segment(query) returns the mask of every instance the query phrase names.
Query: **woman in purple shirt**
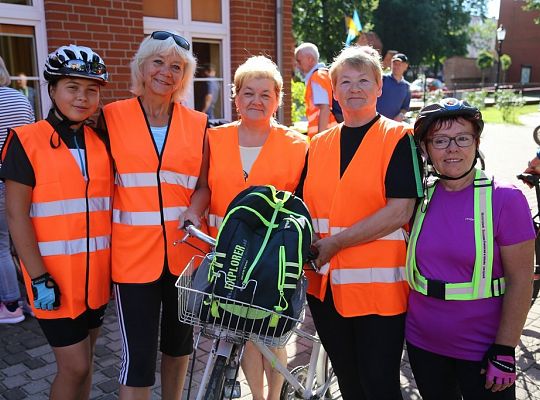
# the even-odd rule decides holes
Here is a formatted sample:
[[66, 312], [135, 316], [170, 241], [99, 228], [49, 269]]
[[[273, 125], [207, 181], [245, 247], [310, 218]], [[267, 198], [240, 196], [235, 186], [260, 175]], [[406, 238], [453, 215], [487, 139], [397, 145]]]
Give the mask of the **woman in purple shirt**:
[[441, 103], [429, 105], [422, 109], [415, 124], [415, 136], [428, 163], [432, 164], [437, 180], [427, 187], [426, 197], [417, 210], [409, 244], [406, 271], [411, 290], [406, 325], [407, 347], [413, 373], [423, 400], [450, 400], [515, 399], [515, 352], [526, 318], [530, 303], [535, 235], [528, 205], [524, 196], [516, 187], [493, 180], [475, 167], [483, 124], [481, 112], [465, 102], [454, 99], [444, 99]]

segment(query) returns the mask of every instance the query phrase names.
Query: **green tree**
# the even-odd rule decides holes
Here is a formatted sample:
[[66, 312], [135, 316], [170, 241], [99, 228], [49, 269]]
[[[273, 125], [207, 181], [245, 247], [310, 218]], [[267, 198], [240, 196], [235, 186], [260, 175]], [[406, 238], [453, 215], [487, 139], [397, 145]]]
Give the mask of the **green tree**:
[[412, 2], [405, 2], [401, 0], [379, 0], [379, 6], [374, 14], [374, 29], [382, 40], [384, 46], [383, 53], [390, 49], [394, 49], [406, 53], [413, 65], [426, 64], [437, 70], [445, 58], [457, 55], [465, 55], [470, 41], [469, 32], [469, 25], [471, 14], [484, 15], [486, 0], [419, 0]]
[[[524, 0], [525, 5], [524, 3], [523, 9], [527, 11], [531, 11], [540, 10], [540, 0]], [[534, 19], [535, 24], [540, 24], [540, 17], [538, 17]]]
[[477, 67], [481, 70], [481, 79], [482, 85], [484, 84], [485, 72], [488, 69], [492, 68], [494, 64], [495, 60], [494, 56], [491, 52], [487, 50], [484, 50], [479, 53], [476, 63]]
[[363, 27], [363, 31], [370, 30], [373, 13], [373, 10], [377, 7], [379, 0], [293, 0], [293, 33], [297, 44], [304, 42], [312, 42], [318, 46], [322, 61], [331, 62], [343, 47], [347, 34], [345, 26], [345, 16], [352, 17], [353, 11], [357, 10]]
[[500, 64], [500, 67], [503, 73], [503, 77], [502, 82], [504, 83], [506, 78], [506, 74], [512, 63], [512, 61], [511, 57], [507, 54], [502, 54], [499, 60]]

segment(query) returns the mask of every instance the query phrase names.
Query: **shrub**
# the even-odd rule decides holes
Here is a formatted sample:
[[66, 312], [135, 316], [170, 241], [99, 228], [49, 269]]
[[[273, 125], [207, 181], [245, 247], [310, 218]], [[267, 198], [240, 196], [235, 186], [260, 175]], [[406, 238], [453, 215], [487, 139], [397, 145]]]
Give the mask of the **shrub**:
[[464, 100], [468, 102], [471, 105], [481, 110], [485, 107], [485, 100], [488, 94], [488, 92], [484, 90], [478, 90], [480, 91], [475, 91], [467, 92], [464, 97]]
[[514, 113], [516, 108], [523, 106], [525, 102], [521, 94], [516, 93], [511, 90], [500, 90], [495, 93], [495, 107], [500, 110], [504, 122], [510, 122], [515, 123], [515, 117]]
[[291, 94], [292, 106], [291, 113], [292, 123], [300, 121], [304, 119], [306, 114], [304, 99], [305, 89], [305, 85], [302, 81], [297, 81], [291, 80]]

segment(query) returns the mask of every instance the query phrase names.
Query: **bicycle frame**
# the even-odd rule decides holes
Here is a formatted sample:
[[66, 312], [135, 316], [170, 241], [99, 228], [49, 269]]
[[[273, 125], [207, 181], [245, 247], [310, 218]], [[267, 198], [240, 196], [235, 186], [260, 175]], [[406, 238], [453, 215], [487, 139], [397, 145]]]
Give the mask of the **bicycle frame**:
[[[298, 320], [283, 315], [280, 317], [290, 319], [295, 324], [291, 330], [285, 334], [277, 332], [278, 337], [267, 336], [269, 331], [244, 331], [245, 325], [239, 328], [238, 324], [224, 323], [225, 317], [216, 324], [216, 321], [210, 322], [194, 304], [193, 296], [206, 296], [207, 301], [216, 297], [212, 294], [203, 293], [191, 287], [191, 283], [194, 272], [194, 261], [192, 260], [186, 267], [176, 283], [179, 290], [179, 319], [200, 329], [194, 348], [198, 348], [201, 336], [213, 339], [212, 346], [197, 393], [196, 400], [201, 400], [208, 397], [207, 388], [211, 384], [212, 374], [218, 357], [224, 357], [226, 361], [224, 372], [232, 365], [236, 367], [235, 380], [242, 359], [244, 346], [250, 339], [261, 353], [294, 389], [296, 394], [302, 393], [302, 399], [314, 399], [323, 398], [333, 381], [331, 376], [326, 381], [321, 373], [316, 373], [324, 352], [320, 339], [316, 336], [300, 330], [297, 326], [303, 319], [303, 313]], [[293, 333], [309, 340], [313, 343], [306, 379], [301, 381], [278, 360], [270, 348], [276, 346], [285, 346]], [[187, 236], [181, 240], [185, 242], [190, 236], [195, 237], [214, 246], [215, 240], [192, 226], [187, 226]], [[241, 303], [246, 306], [257, 308], [252, 304]], [[229, 300], [220, 297], [221, 302]], [[186, 310], [186, 305], [193, 308]]]

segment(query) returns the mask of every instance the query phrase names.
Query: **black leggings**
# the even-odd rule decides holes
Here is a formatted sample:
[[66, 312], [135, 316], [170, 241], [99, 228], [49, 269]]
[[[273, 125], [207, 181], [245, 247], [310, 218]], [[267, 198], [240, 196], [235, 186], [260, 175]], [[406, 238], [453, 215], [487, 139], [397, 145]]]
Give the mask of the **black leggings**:
[[344, 400], [403, 400], [400, 385], [400, 365], [403, 348], [405, 315], [389, 316], [370, 315], [350, 318], [342, 317], [335, 309], [330, 289], [328, 289], [324, 303], [309, 295], [307, 296], [314, 323], [320, 338], [330, 358]]
[[480, 375], [481, 362], [457, 359], [436, 354], [419, 348], [407, 342], [407, 350], [411, 366], [416, 383], [423, 400], [477, 400], [515, 400], [515, 384], [501, 392], [492, 392], [484, 388], [485, 382], [485, 375]]

